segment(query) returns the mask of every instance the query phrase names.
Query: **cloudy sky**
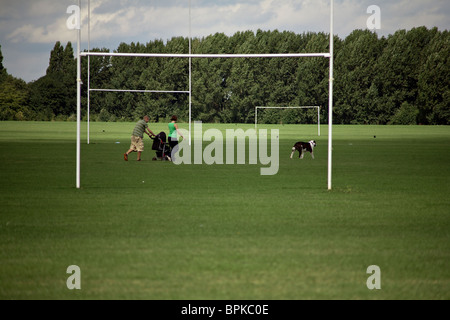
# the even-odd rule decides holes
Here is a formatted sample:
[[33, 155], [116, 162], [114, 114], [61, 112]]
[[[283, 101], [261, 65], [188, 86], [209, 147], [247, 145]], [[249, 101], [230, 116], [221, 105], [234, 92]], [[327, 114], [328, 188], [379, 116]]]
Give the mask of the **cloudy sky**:
[[[76, 49], [76, 32], [67, 29], [66, 22], [71, 14], [66, 14], [69, 6], [78, 4], [78, 0], [0, 0], [0, 44], [4, 59], [3, 64], [9, 73], [28, 82], [35, 80], [43, 76], [48, 65], [50, 52], [57, 40], [64, 45], [70, 40]], [[298, 33], [322, 31], [328, 33], [330, 29], [330, 0], [191, 0], [191, 14], [192, 36], [201, 37], [220, 32], [231, 35], [238, 31], [255, 30], [286, 30]], [[167, 40], [174, 36], [189, 36], [189, 0], [90, 0], [91, 47], [106, 48], [113, 50], [122, 42], [139, 42], [144, 43], [156, 39]], [[387, 36], [400, 29], [409, 30], [417, 26], [436, 27], [440, 30], [449, 30], [450, 20], [450, 1], [446, 0], [335, 0], [334, 30], [337, 35], [343, 39], [355, 29], [367, 29], [367, 21], [373, 13], [367, 11], [373, 4], [380, 8], [381, 18], [380, 29], [375, 31], [381, 36]], [[82, 30], [82, 49], [87, 49], [87, 12], [88, 0], [81, 0]]]

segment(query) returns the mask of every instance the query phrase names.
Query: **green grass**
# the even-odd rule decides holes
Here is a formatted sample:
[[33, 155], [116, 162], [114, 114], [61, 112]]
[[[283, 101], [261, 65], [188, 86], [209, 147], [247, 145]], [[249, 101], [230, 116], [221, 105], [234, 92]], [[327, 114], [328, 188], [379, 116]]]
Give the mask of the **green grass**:
[[[0, 299], [240, 299], [263, 300], [342, 299], [450, 299], [450, 128], [418, 126], [333, 126], [333, 191], [327, 191], [327, 127], [322, 125], [322, 137], [317, 137], [317, 126], [268, 126], [280, 129], [280, 169], [276, 176], [260, 176], [261, 165], [179, 165], [152, 161], [151, 141], [147, 139], [142, 162], [137, 162], [133, 153], [129, 162], [123, 161], [123, 153], [128, 149], [133, 123], [91, 123], [91, 144], [86, 144], [86, 124], [83, 123], [81, 189], [75, 189], [76, 123], [51, 122], [0, 122], [0, 202]], [[315, 161], [307, 154], [303, 160], [288, 158], [293, 143], [301, 139], [316, 139]], [[81, 290], [68, 290], [66, 268], [77, 264], [81, 269]], [[381, 290], [368, 290], [366, 268], [377, 264], [381, 269]], [[221, 129], [252, 128], [251, 125], [204, 125], [204, 131], [213, 127]], [[165, 124], [150, 125], [155, 133], [167, 129]]]

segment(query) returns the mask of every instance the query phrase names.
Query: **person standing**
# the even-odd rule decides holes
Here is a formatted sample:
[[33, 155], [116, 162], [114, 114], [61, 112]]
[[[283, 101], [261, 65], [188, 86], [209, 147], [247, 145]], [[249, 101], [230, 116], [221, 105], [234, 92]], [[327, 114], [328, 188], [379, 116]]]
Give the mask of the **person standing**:
[[155, 135], [148, 127], [148, 123], [150, 119], [148, 116], [144, 116], [142, 119], [137, 122], [135, 126], [131, 137], [131, 141], [130, 148], [124, 155], [124, 160], [128, 162], [128, 155], [133, 152], [137, 152], [138, 153], [137, 157], [137, 161], [141, 161], [141, 155], [144, 150], [144, 146], [143, 135], [145, 133], [150, 137]]
[[173, 162], [175, 153], [178, 151], [178, 135], [184, 138], [180, 131], [176, 122], [177, 122], [177, 116], [173, 115], [171, 119], [171, 121], [168, 125], [169, 129], [169, 132], [168, 141], [172, 151], [171, 156]]

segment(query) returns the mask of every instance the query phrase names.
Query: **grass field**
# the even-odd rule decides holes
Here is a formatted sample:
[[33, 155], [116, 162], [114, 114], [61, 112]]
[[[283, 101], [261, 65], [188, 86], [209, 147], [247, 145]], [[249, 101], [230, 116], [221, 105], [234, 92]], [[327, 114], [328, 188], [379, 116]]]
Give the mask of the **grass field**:
[[[450, 299], [450, 127], [406, 126], [334, 126], [333, 151], [333, 191], [327, 191], [327, 126], [322, 126], [322, 136], [317, 137], [317, 126], [299, 125], [271, 126], [280, 130], [280, 167], [277, 175], [260, 176], [261, 165], [177, 165], [167, 162], [152, 162], [151, 140], [147, 139], [142, 162], [136, 162], [134, 153], [128, 162], [123, 161], [123, 153], [128, 149], [133, 123], [91, 123], [91, 144], [86, 144], [86, 127], [83, 123], [81, 189], [75, 189], [76, 124], [68, 122], [0, 122], [0, 202], [0, 299], [155, 299], [212, 300], [395, 299]], [[315, 161], [307, 154], [303, 160], [288, 158], [293, 143], [301, 139], [316, 139]], [[370, 265], [379, 265], [381, 272], [381, 290], [369, 290], [365, 284], [369, 276], [366, 271]], [[66, 268], [77, 264], [81, 270], [81, 290], [68, 290]], [[250, 125], [204, 125], [204, 129], [249, 128]], [[155, 133], [167, 129], [165, 124], [150, 125]]]

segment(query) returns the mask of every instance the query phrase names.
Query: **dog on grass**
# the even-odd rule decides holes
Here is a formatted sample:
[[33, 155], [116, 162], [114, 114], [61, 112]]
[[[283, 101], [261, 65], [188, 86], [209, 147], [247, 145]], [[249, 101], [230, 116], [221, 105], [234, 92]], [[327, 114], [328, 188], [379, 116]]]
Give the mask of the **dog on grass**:
[[312, 159], [314, 159], [314, 155], [313, 150], [314, 152], [314, 147], [316, 146], [316, 142], [313, 140], [312, 140], [308, 142], [299, 142], [295, 143], [292, 149], [292, 154], [291, 152], [290, 158], [292, 159], [295, 152], [296, 151], [300, 152], [299, 153], [299, 158], [302, 160], [305, 152], [310, 152]]

